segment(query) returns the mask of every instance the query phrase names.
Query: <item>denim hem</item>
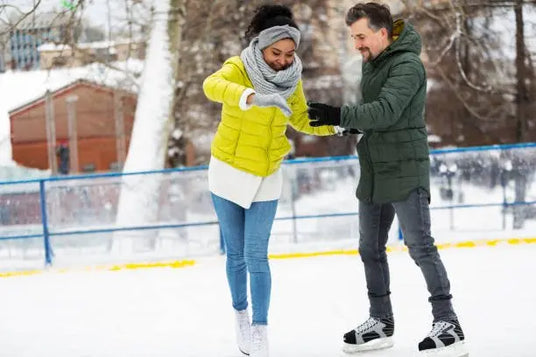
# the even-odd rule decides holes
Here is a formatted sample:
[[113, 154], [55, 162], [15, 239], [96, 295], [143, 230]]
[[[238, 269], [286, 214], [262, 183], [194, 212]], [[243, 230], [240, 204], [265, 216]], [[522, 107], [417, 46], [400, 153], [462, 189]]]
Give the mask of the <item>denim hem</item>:
[[386, 313], [384, 314], [369, 314], [371, 315], [369, 316], [377, 319], [381, 319], [392, 318], [394, 317], [393, 313]]
[[454, 320], [458, 321], [458, 318], [456, 314], [454, 313], [452, 313], [452, 314], [436, 318], [434, 318], [433, 323], [437, 323], [439, 321], [450, 321]]
[[252, 326], [257, 325], [264, 326], [268, 325], [267, 321], [253, 321], [252, 324]]
[[241, 308], [237, 308], [233, 306], [234, 310], [237, 312], [242, 312], [247, 310], [248, 306], [247, 302], [245, 305], [245, 307]]

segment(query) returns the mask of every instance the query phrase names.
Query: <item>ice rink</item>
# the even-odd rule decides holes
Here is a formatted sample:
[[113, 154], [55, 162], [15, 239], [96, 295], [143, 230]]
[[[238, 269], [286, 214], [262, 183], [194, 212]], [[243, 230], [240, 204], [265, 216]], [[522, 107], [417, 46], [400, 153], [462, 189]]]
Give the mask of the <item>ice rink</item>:
[[[233, 316], [224, 271], [224, 256], [200, 258], [193, 266], [181, 268], [160, 268], [112, 271], [103, 270], [51, 271], [33, 275], [0, 278], [0, 295], [2, 299], [0, 310], [0, 356], [9, 357], [132, 357], [136, 356], [173, 357], [215, 357], [240, 356], [234, 342]], [[455, 307], [467, 337], [471, 357], [533, 357], [536, 332], [536, 244], [501, 244], [494, 246], [443, 249], [441, 253], [450, 275]], [[340, 351], [342, 334], [367, 318], [367, 304], [362, 264], [357, 255], [331, 255], [317, 257], [282, 259], [271, 259], [273, 286], [270, 314], [270, 341], [271, 357], [326, 357], [343, 355]], [[392, 277], [392, 294], [396, 323], [394, 349], [365, 354], [369, 356], [416, 356], [416, 345], [431, 329], [431, 314], [423, 278], [407, 253], [397, 250], [389, 254]]]

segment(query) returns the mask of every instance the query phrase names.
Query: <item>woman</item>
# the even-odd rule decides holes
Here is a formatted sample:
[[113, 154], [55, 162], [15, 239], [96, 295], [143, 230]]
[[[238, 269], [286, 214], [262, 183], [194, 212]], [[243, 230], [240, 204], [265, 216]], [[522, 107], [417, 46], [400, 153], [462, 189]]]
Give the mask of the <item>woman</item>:
[[[300, 33], [289, 8], [278, 5], [265, 5], [258, 8], [246, 33], [246, 37], [252, 41], [240, 55], [228, 59], [219, 70], [205, 79], [203, 87], [206, 96], [211, 100], [223, 104], [220, 123], [211, 146], [211, 158], [208, 171], [209, 186], [225, 244], [227, 257], [226, 272], [236, 316], [237, 343], [240, 351], [253, 357], [268, 356], [267, 319], [271, 289], [271, 276], [268, 261], [268, 242], [282, 187], [281, 163], [291, 147], [285, 134], [286, 128], [289, 123], [297, 130], [314, 135], [333, 135], [336, 129], [332, 126], [315, 128], [310, 126], [301, 78], [301, 60], [294, 54], [300, 43]], [[249, 275], [252, 310], [252, 322], [250, 326], [248, 309], [247, 284], [248, 271]]]

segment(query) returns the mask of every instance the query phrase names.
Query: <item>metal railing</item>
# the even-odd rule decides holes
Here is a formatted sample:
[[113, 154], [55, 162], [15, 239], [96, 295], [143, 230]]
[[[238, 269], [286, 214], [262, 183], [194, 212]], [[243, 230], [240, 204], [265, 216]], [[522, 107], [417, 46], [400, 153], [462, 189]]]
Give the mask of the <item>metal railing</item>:
[[[112, 259], [160, 259], [185, 255], [204, 254], [221, 250], [221, 239], [207, 189], [206, 166], [144, 172], [62, 176], [0, 183], [0, 259], [18, 261], [28, 259], [34, 262], [40, 253], [45, 265], [52, 265], [59, 251], [65, 259], [74, 251], [78, 257], [94, 253]], [[501, 214], [492, 213], [502, 221], [493, 232], [510, 229], [520, 229], [536, 216], [534, 182], [536, 162], [536, 143], [525, 144], [433, 150], [431, 154], [432, 211], [448, 211], [448, 230], [456, 230], [455, 211], [471, 209], [487, 210], [499, 208]], [[284, 188], [272, 234], [275, 241], [281, 244], [311, 243], [346, 239], [357, 236], [357, 202], [353, 193], [360, 173], [356, 156], [290, 160], [284, 163]], [[158, 214], [154, 221], [122, 226], [116, 224], [117, 208], [125, 177], [138, 176], [157, 180], [159, 189], [155, 196], [158, 201]], [[132, 240], [131, 251], [113, 255], [117, 232], [126, 233]], [[8, 264], [0, 267], [24, 268], [26, 264]], [[41, 249], [37, 248], [35, 240], [42, 240]], [[212, 229], [195, 231], [204, 227]]]

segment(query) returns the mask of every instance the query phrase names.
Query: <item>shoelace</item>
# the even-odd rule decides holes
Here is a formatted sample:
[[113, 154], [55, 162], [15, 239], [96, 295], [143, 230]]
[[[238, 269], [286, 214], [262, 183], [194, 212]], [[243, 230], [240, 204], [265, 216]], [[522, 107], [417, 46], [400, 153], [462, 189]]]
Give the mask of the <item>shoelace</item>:
[[433, 324], [433, 327], [431, 331], [428, 336], [431, 337], [435, 337], [441, 334], [445, 329], [451, 325], [450, 323], [444, 321], [440, 321], [438, 322]]
[[362, 324], [358, 326], [355, 330], [358, 334], [359, 334], [366, 331], [378, 323], [378, 320], [377, 320], [373, 318], [370, 318]]

